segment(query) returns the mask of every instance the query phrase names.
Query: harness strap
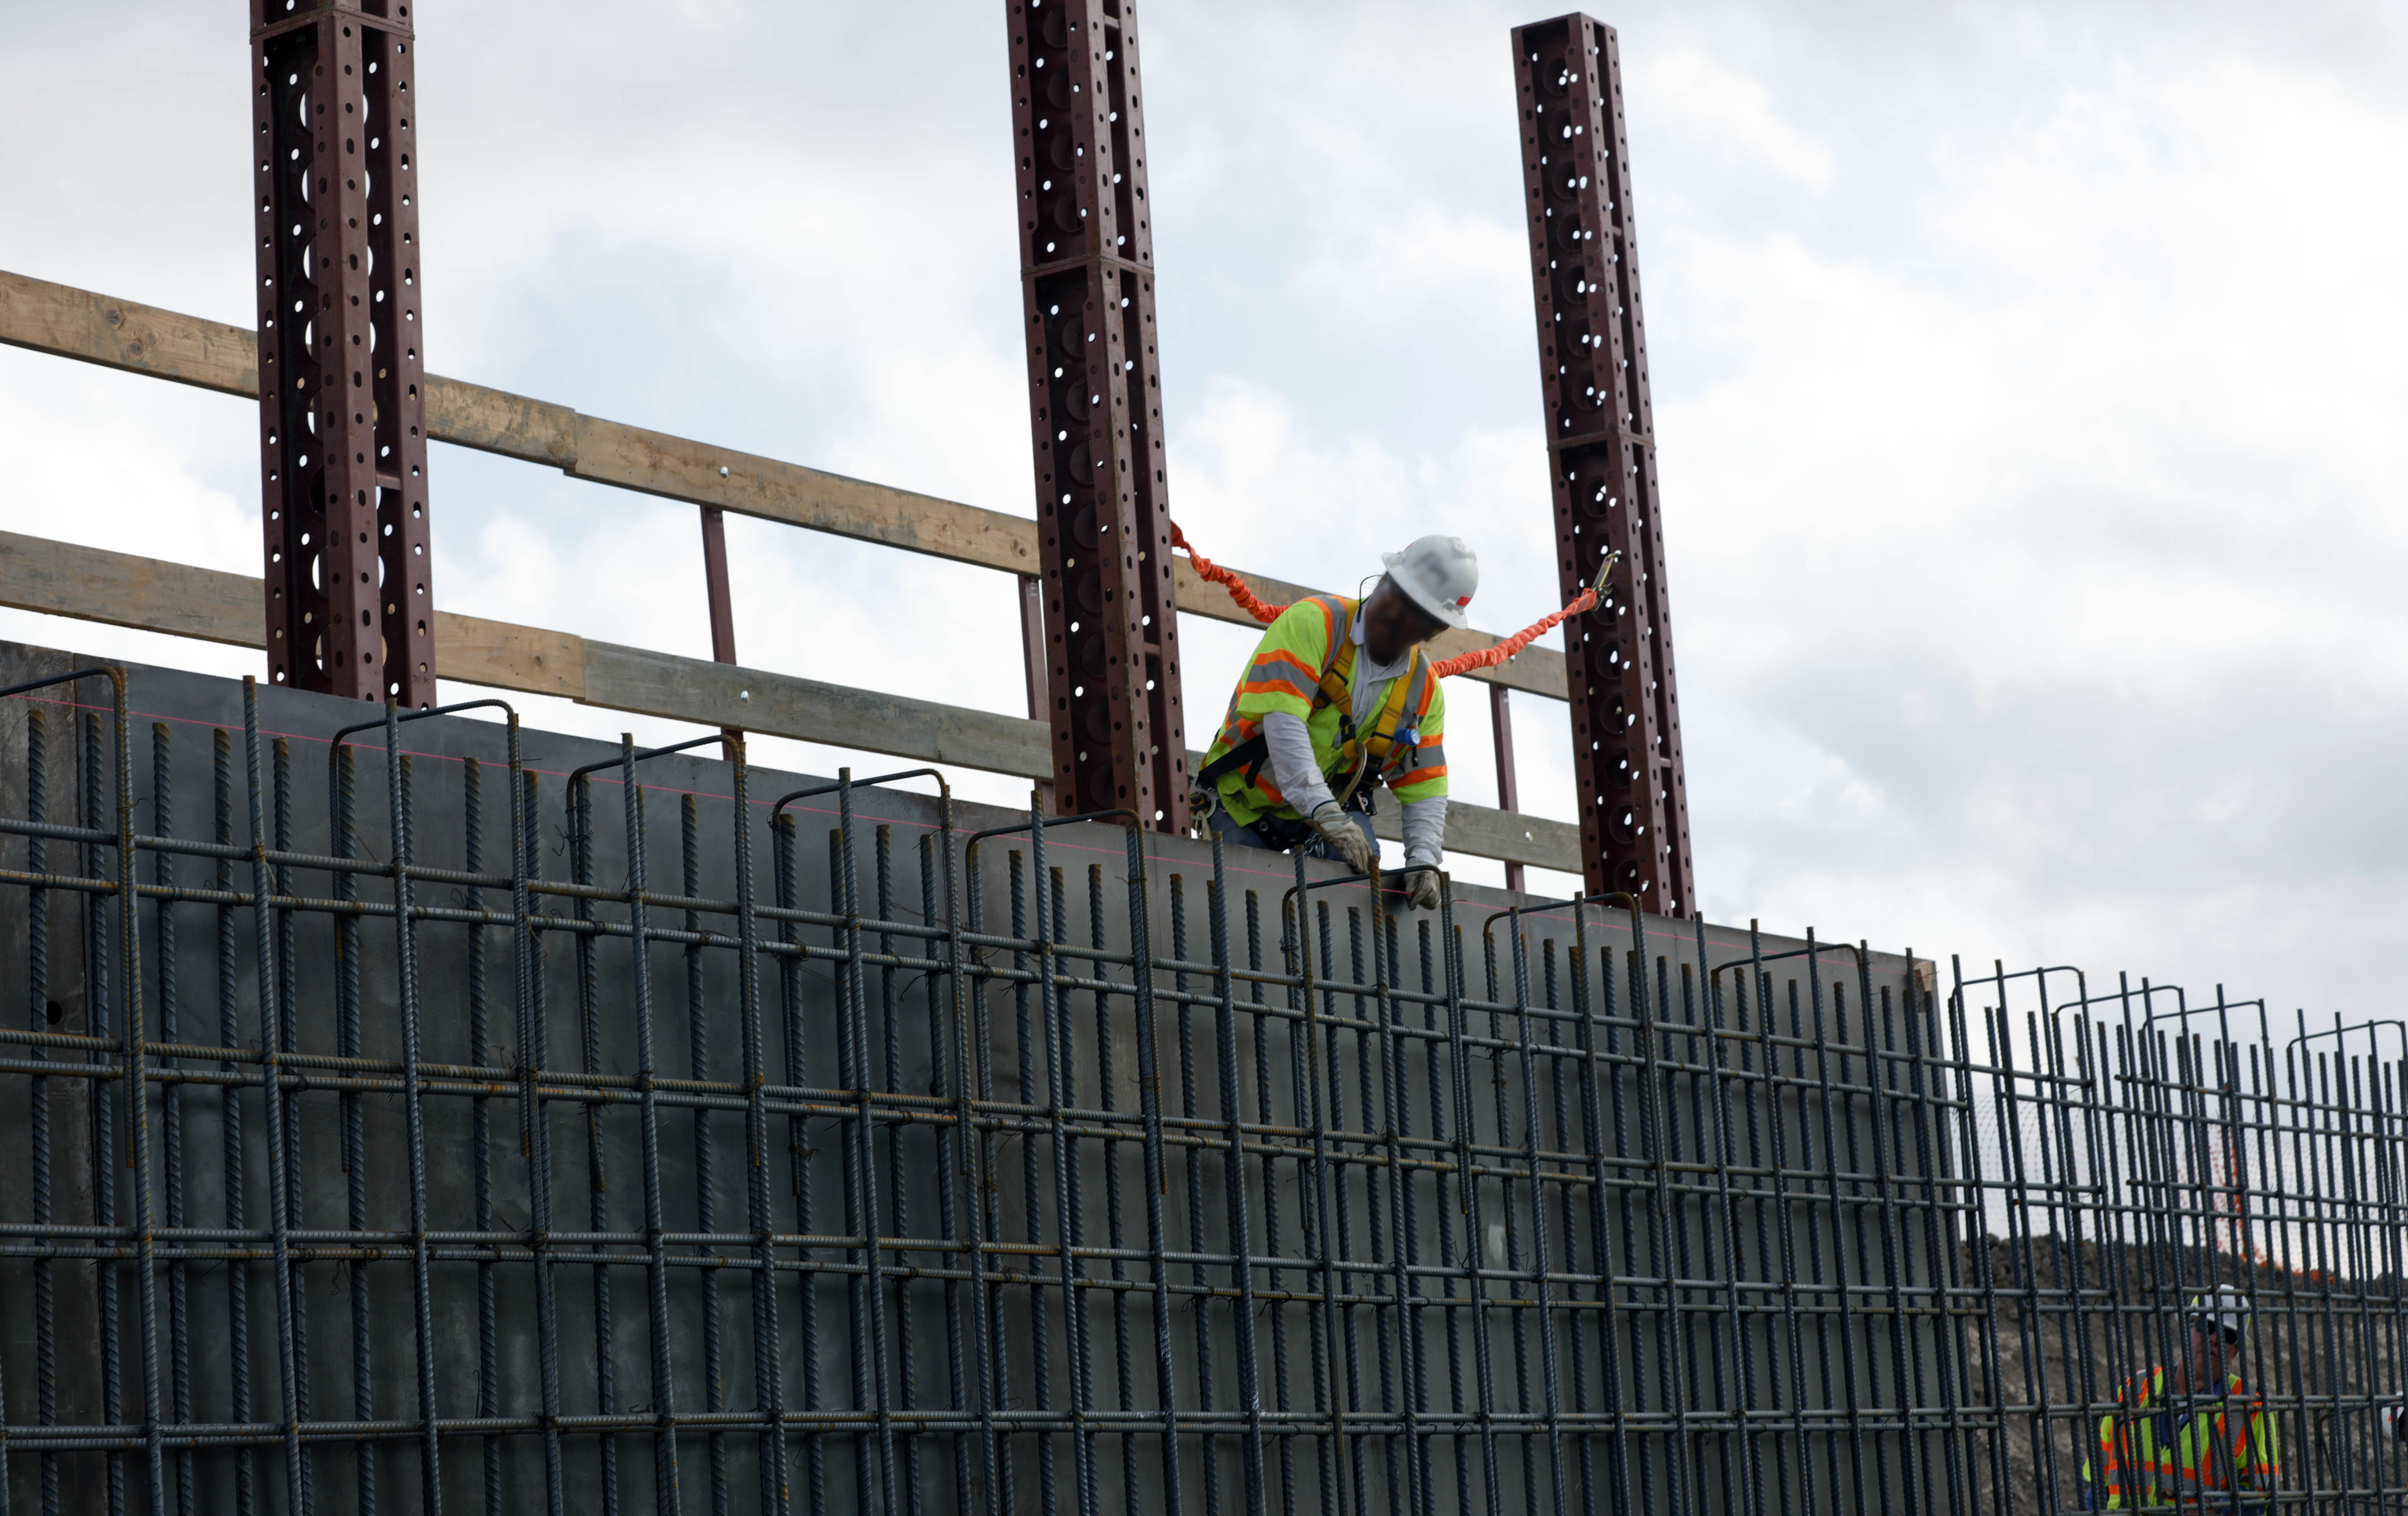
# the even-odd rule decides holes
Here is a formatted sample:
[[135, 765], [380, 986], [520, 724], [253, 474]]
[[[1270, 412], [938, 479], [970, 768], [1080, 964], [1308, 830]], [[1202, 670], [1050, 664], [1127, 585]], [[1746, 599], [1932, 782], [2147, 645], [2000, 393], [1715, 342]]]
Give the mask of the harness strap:
[[[1355, 768], [1361, 750], [1368, 749], [1375, 770], [1385, 765], [1398, 748], [1398, 734], [1404, 722], [1408, 694], [1428, 665], [1420, 646], [1412, 649], [1406, 668], [1391, 680], [1381, 708], [1374, 714], [1369, 733], [1358, 733], [1352, 720], [1352, 679], [1356, 647], [1352, 636], [1341, 634], [1340, 649], [1323, 672], [1312, 709], [1337, 704], [1340, 709], [1341, 744], [1337, 751], [1340, 766]], [[1357, 603], [1341, 600], [1349, 627]]]
[[[1374, 714], [1368, 733], [1358, 732], [1352, 719], [1352, 679], [1357, 649], [1350, 631], [1359, 602], [1337, 598], [1343, 613], [1333, 628], [1333, 651], [1322, 672], [1307, 717], [1333, 705], [1340, 709], [1340, 737], [1333, 766], [1324, 777], [1335, 792], [1342, 773], [1347, 793], [1338, 795], [1341, 804], [1351, 796], [1367, 768], [1364, 759], [1368, 751], [1369, 773], [1380, 773], [1397, 751], [1398, 729], [1404, 724], [1407, 694], [1427, 665], [1422, 648], [1414, 647], [1405, 670], [1391, 681], [1381, 708]], [[1197, 783], [1209, 791], [1229, 774], [1242, 770], [1245, 783], [1254, 786], [1268, 755], [1268, 737], [1259, 734], [1234, 746], [1197, 773]]]

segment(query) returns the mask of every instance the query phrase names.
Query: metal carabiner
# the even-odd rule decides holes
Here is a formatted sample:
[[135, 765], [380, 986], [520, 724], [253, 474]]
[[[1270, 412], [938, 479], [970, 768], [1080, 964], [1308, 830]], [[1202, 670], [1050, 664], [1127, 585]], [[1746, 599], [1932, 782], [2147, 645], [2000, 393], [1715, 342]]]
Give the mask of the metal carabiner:
[[1622, 555], [1621, 549], [1609, 550], [1589, 587], [1597, 596], [1597, 603], [1592, 608], [1593, 613], [1604, 613], [1608, 604], [1606, 593], [1608, 582]]

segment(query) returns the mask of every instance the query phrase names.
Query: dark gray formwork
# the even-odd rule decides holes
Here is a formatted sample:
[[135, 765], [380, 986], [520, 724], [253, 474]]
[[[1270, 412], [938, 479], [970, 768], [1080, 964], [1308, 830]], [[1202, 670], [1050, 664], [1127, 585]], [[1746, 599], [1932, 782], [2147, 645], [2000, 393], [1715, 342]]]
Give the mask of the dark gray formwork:
[[[0, 1175], [0, 1359], [9, 1498], [80, 1509], [292, 1510], [421, 1509], [430, 1467], [453, 1509], [1857, 1509], [1944, 1502], [1979, 1435], [1945, 1309], [1967, 1314], [1956, 1239], [1964, 1220], [1928, 964], [1456, 887], [1447, 915], [1401, 910], [1326, 866], [1086, 822], [1030, 833], [1026, 818], [885, 786], [848, 790], [685, 752], [645, 760], [630, 793], [609, 744], [521, 732], [521, 807], [497, 711], [408, 722], [392, 761], [373, 709], [288, 690], [257, 694], [257, 792], [240, 682], [135, 666], [126, 693], [130, 831], [141, 899], [132, 955], [122, 935], [114, 694], [97, 678], [0, 702], [1, 1124], [23, 1159]], [[394, 778], [408, 796], [409, 923], [395, 919]], [[69, 671], [69, 654], [3, 647], [0, 684]]]

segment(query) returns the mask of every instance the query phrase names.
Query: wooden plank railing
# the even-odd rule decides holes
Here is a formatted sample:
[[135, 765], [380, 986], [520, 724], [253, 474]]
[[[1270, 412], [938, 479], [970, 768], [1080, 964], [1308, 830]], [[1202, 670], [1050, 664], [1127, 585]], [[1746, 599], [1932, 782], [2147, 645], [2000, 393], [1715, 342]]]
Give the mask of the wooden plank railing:
[[[580, 479], [1014, 574], [1039, 571], [1034, 521], [592, 417], [565, 407], [431, 374], [423, 405], [432, 438], [552, 467]], [[256, 397], [256, 349], [252, 331], [0, 271], [0, 342], [235, 395]], [[1563, 657], [1552, 649], [1531, 648], [1509, 664], [1462, 676], [1558, 699], [1568, 698]], [[1184, 558], [1175, 558], [1174, 575], [1181, 611], [1248, 626], [1254, 624], [1222, 588], [1201, 579]], [[1258, 595], [1271, 603], [1290, 603], [1316, 591], [1251, 571], [1240, 571]], [[1489, 633], [1449, 631], [1432, 643], [1433, 657], [1450, 657], [1498, 642]]]
[[[446, 679], [509, 691], [565, 697], [588, 706], [757, 733], [1042, 780], [1052, 776], [1050, 733], [1039, 722], [593, 640], [571, 634], [437, 611], [434, 631], [441, 673]], [[264, 644], [260, 581], [250, 577], [0, 531], [0, 606], [250, 648]], [[1577, 873], [1580, 856], [1577, 826], [1455, 802], [1451, 808], [1447, 843], [1452, 851]], [[1395, 838], [1397, 808], [1389, 806], [1379, 818], [1381, 836]]]

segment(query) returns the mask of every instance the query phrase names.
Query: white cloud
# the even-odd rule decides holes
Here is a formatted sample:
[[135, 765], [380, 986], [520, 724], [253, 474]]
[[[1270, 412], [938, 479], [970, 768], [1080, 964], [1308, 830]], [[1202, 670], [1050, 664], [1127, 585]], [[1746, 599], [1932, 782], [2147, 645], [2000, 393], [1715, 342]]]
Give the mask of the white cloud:
[[[2408, 453], [2395, 419], [2408, 388], [2396, 349], [2408, 311], [2387, 269], [2401, 217], [2337, 185], [2408, 146], [2408, 116], [2229, 57], [2166, 78], [2124, 69], [2097, 88], [2063, 89], [2031, 125], [1938, 150], [1916, 248], [1829, 250], [1683, 221], [1660, 243], [1679, 269], [1650, 322], [1710, 353], [1715, 379], [1658, 399], [1684, 665], [1792, 734], [1753, 761], [1690, 737], [1699, 840], [1710, 907], [1797, 926], [1867, 900], [1894, 933], [1932, 943], [1984, 930], [2063, 957], [2122, 956], [2228, 971], [2237, 961], [2300, 994], [2353, 994], [2357, 971], [2313, 963], [2312, 938], [2404, 891], [2397, 863], [2332, 841], [2356, 829], [2400, 840], [2401, 808], [2368, 793], [2367, 753], [2402, 737], [2408, 617], [2391, 585], [2408, 565], [2395, 501]], [[1866, 799], [1817, 798], [1810, 820], [1782, 801], [1819, 771]]]
[[[2349, 46], [2265, 47], [2240, 11], [1813, 9], [1641, 3], [1621, 21], [1698, 868], [1710, 914], [1948, 951], [2086, 962], [2355, 1008], [2385, 993], [2408, 826], [2393, 767], [2408, 730], [2407, 514], [2408, 294], [2395, 277], [2403, 215], [2383, 190], [2408, 144], [2408, 117], [2366, 60], [2399, 56], [2398, 26], [2334, 8], [2313, 32]], [[697, 2], [666, 16], [622, 5], [565, 32], [540, 9], [434, 15], [423, 40], [430, 346], [437, 369], [632, 421], [1020, 512], [1030, 496], [1001, 36], [982, 26], [904, 54], [882, 15]], [[1149, 16], [1150, 116], [1174, 508], [1208, 553], [1335, 586], [1420, 530], [1456, 530], [1483, 552], [1482, 622], [1505, 631], [1554, 607], [1555, 587], [1505, 33], [1519, 11], [1404, 2], [1310, 10], [1240, 4]], [[241, 30], [195, 7], [120, 5], [0, 16], [0, 265], [221, 319], [243, 319], [250, 276]], [[241, 403], [14, 352], [0, 353], [0, 526], [255, 572], [252, 431]], [[706, 646], [692, 510], [438, 449], [438, 590], [455, 608], [695, 653]], [[748, 662], [1003, 710], [1021, 692], [1009, 589], [996, 577], [736, 522], [739, 646]], [[1526, 804], [1570, 810], [1565, 708], [1524, 698], [1514, 705]], [[0, 632], [217, 668], [244, 655], [9, 614]], [[1182, 629], [1198, 730], [1217, 713], [1247, 636], [1206, 622]], [[1455, 693], [1458, 794], [1492, 795], [1482, 691]], [[677, 728], [566, 707], [533, 718], [584, 732]], [[776, 761], [829, 767], [844, 755], [794, 746]]]
[[1670, 134], [1714, 156], [1727, 169], [1760, 171], [1816, 192], [1828, 188], [1835, 174], [1833, 155], [1825, 142], [1782, 117], [1765, 82], [1719, 60], [1702, 45], [1691, 44], [1658, 51], [1626, 48], [1624, 68], [1627, 111], [1649, 113], [1653, 130]]
[[1440, 203], [1426, 200], [1376, 206], [1357, 203], [1347, 208], [1322, 250], [1296, 276], [1306, 293], [1329, 299], [1354, 318], [1367, 322], [1402, 326], [1426, 319], [1432, 305], [1452, 307], [1471, 320], [1502, 328], [1529, 323], [1528, 246], [1522, 227], [1457, 212]]

